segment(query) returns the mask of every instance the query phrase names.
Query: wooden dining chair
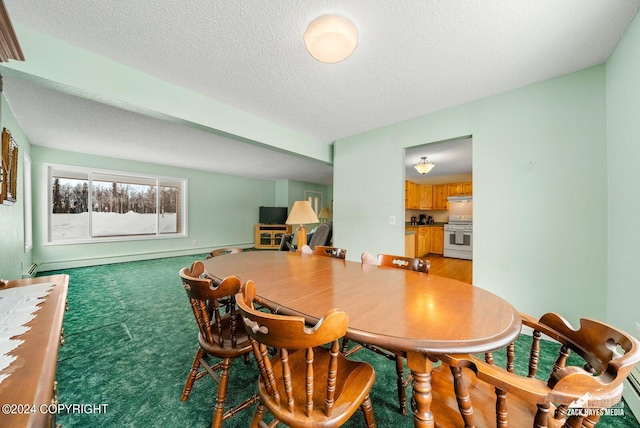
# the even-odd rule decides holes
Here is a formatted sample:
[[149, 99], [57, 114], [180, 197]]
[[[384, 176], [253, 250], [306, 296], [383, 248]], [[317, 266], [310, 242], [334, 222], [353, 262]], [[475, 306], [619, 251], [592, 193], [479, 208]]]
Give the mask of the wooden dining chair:
[[[237, 311], [235, 303], [235, 295], [240, 291], [240, 281], [238, 277], [232, 276], [224, 278], [220, 283], [208, 278], [202, 277], [204, 267], [201, 261], [195, 261], [190, 268], [184, 268], [180, 270], [179, 275], [189, 300], [199, 332], [198, 337], [198, 349], [181, 397], [181, 401], [187, 401], [195, 381], [210, 374], [218, 384], [217, 396], [212, 427], [216, 428], [222, 426], [222, 421], [227, 419], [242, 409], [248, 407], [257, 400], [257, 396], [250, 397], [236, 407], [225, 412], [225, 404], [231, 361], [236, 358], [248, 356], [251, 352], [252, 348], [243, 326], [241, 315]], [[233, 303], [229, 311], [222, 314], [220, 301], [228, 297]], [[204, 360], [207, 355], [222, 359], [217, 363], [211, 366]]]
[[[223, 248], [219, 248], [212, 251], [205, 257], [208, 259], [224, 255], [242, 253], [243, 249], [239, 247], [225, 247]], [[219, 299], [219, 302], [224, 305], [226, 312], [229, 312], [231, 305], [231, 299], [228, 297], [224, 297], [226, 298]]]
[[[260, 371], [258, 386], [260, 401], [251, 422], [250, 427], [267, 427], [263, 420], [266, 410], [278, 421], [289, 427], [338, 427], [345, 423], [361, 407], [368, 427], [376, 426], [369, 393], [375, 380], [375, 371], [369, 364], [349, 360], [340, 354], [338, 341], [347, 331], [348, 317], [345, 312], [335, 309], [328, 311], [316, 325], [307, 327], [303, 317], [279, 315], [256, 310], [253, 304], [256, 293], [255, 284], [249, 280], [244, 285], [242, 291], [236, 298]], [[278, 350], [270, 358], [270, 349]]]
[[[523, 324], [533, 329], [532, 337], [527, 337], [530, 347], [511, 344], [504, 351], [484, 355], [447, 355], [442, 358], [444, 363], [434, 370], [432, 378], [432, 411], [439, 424], [449, 427], [502, 426], [528, 427], [594, 427], [604, 410], [620, 402], [624, 380], [640, 360], [640, 344], [633, 336], [601, 322], [588, 319], [580, 319], [580, 328], [576, 330], [562, 317], [551, 312], [537, 319], [521, 313]], [[498, 357], [503, 360], [499, 365]]]
[[239, 247], [227, 247], [223, 248], [219, 248], [212, 251], [206, 256], [207, 259], [218, 256], [230, 254], [240, 253], [244, 250], [243, 249]]
[[[430, 269], [430, 264], [429, 260], [416, 257], [409, 257], [386, 254], [378, 254], [375, 260], [375, 264], [379, 266], [393, 267], [420, 272], [428, 273]], [[371, 259], [364, 254], [362, 256], [363, 263]]]
[[326, 256], [341, 259], [346, 259], [347, 250], [342, 248], [327, 246], [323, 246], [317, 245], [313, 250], [313, 254], [318, 255]]
[[[360, 343], [349, 349], [350, 341], [344, 337], [342, 344], [341, 353], [346, 356], [349, 356], [363, 348], [373, 351], [387, 358], [395, 363], [399, 411], [403, 415], [407, 415], [406, 390], [412, 379], [410, 372], [405, 377], [404, 362], [405, 356], [402, 352], [392, 351], [376, 346], [365, 343]], [[387, 254], [379, 254], [375, 257], [365, 251], [361, 256], [362, 263], [410, 270], [425, 273], [429, 273], [430, 264], [428, 260]]]

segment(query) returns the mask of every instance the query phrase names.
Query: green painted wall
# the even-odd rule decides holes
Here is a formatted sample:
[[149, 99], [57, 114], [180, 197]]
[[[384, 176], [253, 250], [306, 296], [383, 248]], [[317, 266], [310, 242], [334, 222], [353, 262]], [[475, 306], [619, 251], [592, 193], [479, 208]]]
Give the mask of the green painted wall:
[[[258, 206], [263, 205], [273, 205], [275, 200], [275, 185], [274, 181], [253, 179], [213, 173], [103, 157], [85, 155], [32, 146], [34, 201], [34, 262], [42, 264], [39, 270], [47, 270], [75, 266], [87, 265], [181, 254], [192, 254], [206, 252], [213, 248], [232, 245], [253, 246], [254, 226], [258, 221]], [[44, 162], [92, 167], [120, 171], [131, 171], [146, 174], [154, 174], [188, 179], [188, 238], [154, 239], [124, 242], [43, 246], [43, 223], [45, 219], [43, 166]]]
[[285, 206], [290, 207], [288, 190], [289, 186], [289, 180], [277, 180], [275, 184], [276, 188], [275, 206], [279, 206], [283, 207]]
[[293, 180], [278, 180], [275, 185], [276, 187], [276, 195], [275, 202], [276, 206], [287, 206], [290, 210], [296, 200], [303, 200], [304, 198], [305, 191], [321, 192], [323, 196], [323, 206], [326, 205], [330, 206], [330, 202], [332, 197], [332, 185], [323, 185], [312, 183]]
[[[214, 173], [111, 158], [87, 155], [32, 146], [34, 213], [34, 244], [33, 259], [39, 266], [40, 271], [173, 255], [202, 253], [221, 246], [241, 246], [250, 247], [254, 245], [254, 227], [258, 220], [258, 207], [279, 205], [277, 194], [286, 190], [290, 201], [302, 199], [303, 190], [322, 190], [326, 195], [328, 186], [292, 181], [279, 181], [261, 180]], [[188, 179], [188, 237], [184, 238], [138, 240], [126, 242], [99, 243], [64, 245], [44, 245], [44, 223], [46, 219], [44, 163], [86, 166], [102, 169], [149, 174]]]
[[607, 259], [600, 260], [601, 265], [608, 262], [608, 319], [611, 323], [637, 335], [635, 323], [640, 321], [640, 243], [640, 229], [635, 225], [636, 215], [640, 210], [640, 169], [638, 165], [640, 158], [640, 78], [640, 17], [635, 17], [607, 64], [606, 70], [607, 92], [607, 124], [608, 208], [609, 255]]
[[331, 203], [329, 198], [329, 202], [327, 202], [328, 194], [328, 189], [332, 186], [328, 186], [305, 182], [290, 180], [288, 190], [289, 204], [289, 208], [292, 207], [294, 202], [300, 200], [304, 200], [304, 192], [307, 191], [317, 192], [322, 194], [323, 202], [323, 206]]
[[605, 319], [607, 240], [607, 190], [606, 147], [605, 66], [597, 66], [589, 69], [337, 141], [334, 152], [334, 226], [340, 233], [340, 245], [349, 249], [349, 258], [355, 261], [363, 251], [403, 253], [403, 221], [389, 226], [389, 215], [404, 219], [403, 170], [404, 148], [467, 135], [473, 135], [474, 219], [474, 283], [504, 297], [518, 309], [536, 316], [548, 311], [556, 311], [565, 315], [574, 323], [581, 315]]
[[0, 204], [0, 278], [7, 279], [16, 279], [21, 278], [23, 273], [28, 270], [32, 262], [32, 251], [25, 252], [24, 235], [24, 181], [23, 177], [24, 169], [24, 155], [30, 153], [30, 145], [6, 101], [5, 96], [1, 95], [1, 126], [7, 128], [11, 133], [18, 146], [19, 159], [18, 168], [17, 195], [17, 202], [12, 206]]

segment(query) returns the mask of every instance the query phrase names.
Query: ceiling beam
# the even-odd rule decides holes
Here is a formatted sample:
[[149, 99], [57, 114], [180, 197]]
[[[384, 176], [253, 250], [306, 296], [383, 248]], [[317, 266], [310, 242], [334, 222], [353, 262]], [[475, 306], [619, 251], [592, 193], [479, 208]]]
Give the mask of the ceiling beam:
[[123, 65], [104, 57], [53, 38], [16, 23], [15, 29], [29, 61], [2, 63], [4, 74], [31, 80], [43, 86], [66, 93], [149, 116], [177, 122], [238, 140], [332, 164], [332, 146], [301, 133], [273, 123], [256, 116]]

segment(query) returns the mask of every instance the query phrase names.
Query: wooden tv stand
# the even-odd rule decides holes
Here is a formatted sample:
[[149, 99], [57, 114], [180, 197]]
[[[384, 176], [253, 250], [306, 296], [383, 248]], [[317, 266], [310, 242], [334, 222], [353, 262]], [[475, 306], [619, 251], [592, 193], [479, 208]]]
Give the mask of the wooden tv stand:
[[292, 228], [291, 225], [281, 224], [256, 224], [254, 230], [254, 246], [258, 249], [279, 249], [282, 235], [291, 233]]

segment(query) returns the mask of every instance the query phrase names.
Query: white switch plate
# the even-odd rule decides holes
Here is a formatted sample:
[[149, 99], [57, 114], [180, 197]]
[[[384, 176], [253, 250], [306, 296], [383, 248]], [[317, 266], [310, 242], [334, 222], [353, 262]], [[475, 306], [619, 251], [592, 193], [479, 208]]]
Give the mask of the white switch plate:
[[389, 217], [389, 224], [392, 225], [396, 225], [396, 216], [393, 216], [393, 215]]

